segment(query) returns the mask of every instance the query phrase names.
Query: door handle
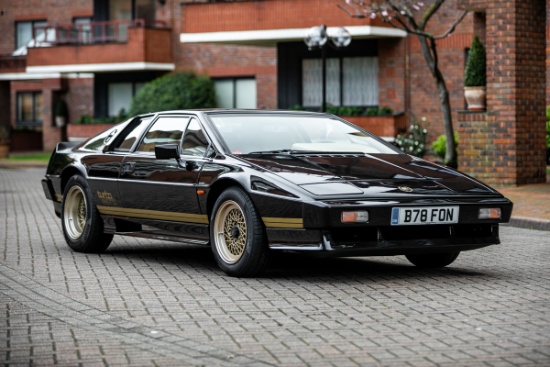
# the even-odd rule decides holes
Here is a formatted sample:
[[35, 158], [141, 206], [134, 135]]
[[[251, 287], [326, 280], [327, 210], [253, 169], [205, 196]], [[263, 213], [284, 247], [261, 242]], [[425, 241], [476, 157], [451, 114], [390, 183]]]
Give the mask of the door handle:
[[135, 162], [127, 162], [122, 165], [122, 174], [129, 174], [134, 172], [135, 168]]

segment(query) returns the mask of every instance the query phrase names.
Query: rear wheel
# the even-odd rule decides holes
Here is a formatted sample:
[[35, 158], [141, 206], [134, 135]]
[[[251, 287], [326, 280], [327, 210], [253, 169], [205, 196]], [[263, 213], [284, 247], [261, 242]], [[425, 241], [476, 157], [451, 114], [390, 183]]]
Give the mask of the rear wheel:
[[90, 189], [85, 179], [80, 176], [72, 176], [66, 186], [63, 197], [61, 217], [64, 236], [67, 243], [72, 249], [78, 252], [93, 253], [100, 253], [107, 249], [113, 238], [113, 234], [105, 234], [103, 231], [103, 222], [94, 203]]
[[435, 253], [421, 254], [416, 254], [406, 255], [406, 257], [410, 262], [418, 267], [423, 268], [437, 268], [444, 267], [454, 262], [459, 255], [459, 250], [454, 252]]
[[213, 254], [220, 268], [229, 275], [241, 277], [255, 276], [261, 274], [267, 267], [269, 260], [268, 248], [263, 223], [255, 208], [251, 199], [241, 188], [233, 187], [223, 192], [217, 199], [212, 212], [210, 224], [210, 235]]

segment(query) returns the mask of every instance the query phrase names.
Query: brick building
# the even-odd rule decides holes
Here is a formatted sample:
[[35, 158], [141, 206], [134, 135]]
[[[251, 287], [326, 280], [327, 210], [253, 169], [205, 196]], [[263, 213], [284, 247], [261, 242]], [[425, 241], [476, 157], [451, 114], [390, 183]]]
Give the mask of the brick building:
[[[327, 102], [334, 106], [390, 107], [395, 115], [384, 120], [354, 121], [381, 135], [390, 137], [412, 120], [425, 117], [430, 140], [443, 133], [440, 109], [434, 81], [429, 72], [416, 39], [377, 20], [352, 18], [336, 6], [338, 0], [245, 0], [239, 1], [169, 0], [22, 0], [0, 3], [0, 105], [4, 111], [2, 123], [14, 129], [14, 136], [35, 131], [34, 148], [49, 150], [64, 136], [66, 128], [55, 126], [54, 111], [60, 99], [67, 103], [71, 123], [83, 115], [99, 117], [116, 116], [122, 108], [128, 108], [131, 98], [143, 84], [167, 72], [190, 69], [211, 76], [216, 83], [219, 105], [225, 107], [288, 108], [298, 105], [318, 110], [321, 103], [321, 50], [308, 50], [302, 39], [309, 27], [325, 24], [331, 33], [336, 27], [345, 27], [354, 38], [348, 48], [326, 48]], [[439, 41], [440, 62], [451, 96], [454, 124], [460, 135], [459, 158], [460, 168], [491, 183], [504, 185], [543, 182], [545, 173], [544, 107], [547, 102], [546, 57], [549, 0], [448, 0], [432, 21], [432, 33], [441, 33], [462, 9], [471, 11], [451, 36]], [[488, 98], [487, 112], [464, 113], [463, 79], [466, 54], [474, 35], [478, 35], [488, 47]], [[27, 134], [27, 144], [18, 145], [28, 150], [30, 139]]]

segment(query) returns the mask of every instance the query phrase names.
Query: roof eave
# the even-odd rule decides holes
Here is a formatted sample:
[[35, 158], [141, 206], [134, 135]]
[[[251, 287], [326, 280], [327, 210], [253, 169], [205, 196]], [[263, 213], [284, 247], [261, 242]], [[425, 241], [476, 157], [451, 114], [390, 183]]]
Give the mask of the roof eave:
[[[256, 30], [238, 31], [214, 32], [192, 33], [180, 33], [180, 43], [211, 43], [228, 44], [245, 45], [266, 46], [275, 47], [277, 43], [302, 41], [309, 28], [291, 28], [287, 29]], [[368, 26], [346, 26], [346, 28], [354, 39], [381, 38], [403, 38], [407, 36], [406, 32], [402, 30], [390, 27]], [[338, 27], [328, 27], [329, 34], [332, 30]]]

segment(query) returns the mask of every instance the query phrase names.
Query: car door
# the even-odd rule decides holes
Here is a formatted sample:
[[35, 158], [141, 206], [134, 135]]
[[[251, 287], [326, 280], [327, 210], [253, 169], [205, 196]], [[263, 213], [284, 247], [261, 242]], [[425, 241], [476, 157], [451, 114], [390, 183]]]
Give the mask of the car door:
[[90, 189], [95, 198], [98, 207], [102, 213], [108, 207], [118, 207], [122, 206], [122, 202], [119, 191], [118, 182], [123, 160], [137, 142], [142, 133], [152, 120], [152, 116], [138, 117], [131, 121], [125, 126], [112, 128], [104, 133], [89, 141], [82, 149], [93, 152], [97, 150], [97, 154], [87, 154], [80, 162], [86, 167]]
[[[133, 153], [126, 156], [122, 164], [119, 186], [127, 216], [140, 219], [142, 223], [161, 228], [165, 231], [185, 235], [202, 238], [207, 235], [208, 217], [200, 211], [197, 198], [197, 183], [200, 172], [205, 161], [205, 154], [209, 145], [196, 118], [188, 115], [161, 115], [150, 127]], [[181, 159], [156, 159], [154, 150], [156, 145], [177, 144], [181, 147]]]

